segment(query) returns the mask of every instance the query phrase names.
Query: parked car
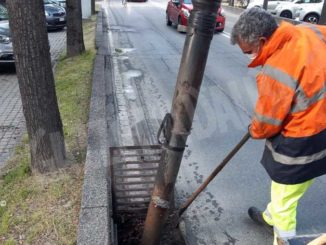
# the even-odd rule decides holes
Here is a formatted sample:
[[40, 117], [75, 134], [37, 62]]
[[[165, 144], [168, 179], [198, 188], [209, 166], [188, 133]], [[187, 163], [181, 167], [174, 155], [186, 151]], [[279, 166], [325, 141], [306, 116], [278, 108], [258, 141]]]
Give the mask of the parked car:
[[59, 29], [63, 29], [66, 25], [66, 12], [64, 8], [53, 3], [52, 0], [44, 0], [45, 16], [46, 16], [47, 28], [48, 30]]
[[[290, 1], [292, 0], [269, 0], [268, 3], [267, 7], [267, 11], [270, 12], [274, 11], [277, 6], [283, 3], [285, 3]], [[247, 8], [248, 9], [255, 7], [263, 8], [263, 6], [264, 0], [251, 0], [248, 5]]]
[[4, 63], [14, 63], [14, 57], [12, 44], [9, 26], [9, 21], [7, 20], [4, 20], [0, 21], [0, 65]]
[[4, 5], [0, 4], [0, 21], [3, 20], [7, 20], [8, 18], [8, 13], [6, 7]]
[[296, 16], [298, 20], [308, 22], [314, 24], [318, 24], [321, 14], [322, 9], [324, 2], [320, 2], [320, 3], [313, 4], [309, 6], [304, 8], [304, 7], [299, 8], [296, 14]]
[[293, 0], [293, 1], [281, 4], [278, 5], [275, 10], [271, 12], [273, 14], [281, 17], [293, 19], [297, 16], [297, 12], [301, 9], [310, 8], [310, 6], [313, 6], [322, 1], [323, 0]]
[[[166, 23], [169, 27], [173, 24], [177, 24], [177, 28], [179, 32], [185, 32], [188, 24], [188, 19], [190, 15], [190, 13], [193, 8], [192, 1], [190, 0], [169, 0], [167, 5], [166, 14]], [[224, 30], [225, 22], [225, 17], [224, 12], [221, 7], [220, 9], [219, 7], [217, 14], [216, 21], [216, 26], [215, 30], [221, 32]]]
[[52, 3], [60, 6], [64, 8], [66, 8], [66, 0], [51, 0], [51, 2], [54, 2]]

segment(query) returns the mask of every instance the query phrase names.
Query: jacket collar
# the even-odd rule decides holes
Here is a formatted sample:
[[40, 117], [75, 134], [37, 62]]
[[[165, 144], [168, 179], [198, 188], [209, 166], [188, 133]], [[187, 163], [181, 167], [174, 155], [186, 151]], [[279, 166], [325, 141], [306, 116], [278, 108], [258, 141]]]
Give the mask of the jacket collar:
[[264, 65], [267, 59], [274, 53], [279, 49], [281, 49], [285, 43], [289, 41], [293, 36], [294, 32], [296, 31], [295, 26], [291, 24], [283, 21], [280, 25], [275, 31], [262, 48], [261, 52], [258, 55], [248, 66], [249, 67], [254, 67]]

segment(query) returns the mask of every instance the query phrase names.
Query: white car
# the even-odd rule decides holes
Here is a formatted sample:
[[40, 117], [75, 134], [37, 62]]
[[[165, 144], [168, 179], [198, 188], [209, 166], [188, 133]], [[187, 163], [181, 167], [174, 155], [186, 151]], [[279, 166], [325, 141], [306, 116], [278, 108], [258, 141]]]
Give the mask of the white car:
[[[282, 3], [288, 2], [292, 0], [270, 0], [268, 1], [267, 10], [269, 12], [273, 12], [273, 9], [274, 11], [276, 7]], [[251, 0], [247, 7], [247, 9], [253, 8], [254, 7], [258, 7], [263, 8], [263, 0]]]
[[293, 19], [298, 16], [298, 11], [301, 9], [305, 9], [315, 5], [318, 3], [322, 2], [322, 0], [294, 0], [290, 2], [284, 2], [276, 7], [275, 10], [271, 11], [271, 13], [277, 16], [287, 18]]
[[309, 22], [314, 24], [318, 24], [321, 14], [322, 9], [324, 2], [319, 2], [321, 3], [314, 4], [305, 8], [299, 8], [296, 14], [297, 19], [301, 21]]

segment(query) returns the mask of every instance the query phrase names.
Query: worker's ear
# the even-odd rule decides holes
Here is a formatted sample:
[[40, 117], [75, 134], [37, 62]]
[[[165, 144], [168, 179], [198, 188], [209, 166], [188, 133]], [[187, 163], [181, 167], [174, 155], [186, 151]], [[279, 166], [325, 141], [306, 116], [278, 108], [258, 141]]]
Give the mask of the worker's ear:
[[265, 37], [260, 37], [259, 40], [260, 47], [261, 47], [267, 42], [267, 38]]

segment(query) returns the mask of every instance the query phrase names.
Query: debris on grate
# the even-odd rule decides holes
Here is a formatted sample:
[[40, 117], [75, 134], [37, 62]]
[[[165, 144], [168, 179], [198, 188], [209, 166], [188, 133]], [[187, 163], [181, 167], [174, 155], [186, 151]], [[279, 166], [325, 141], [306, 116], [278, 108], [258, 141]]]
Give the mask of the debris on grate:
[[[151, 145], [147, 146], [136, 146], [110, 147], [110, 161], [113, 215], [113, 219], [116, 225], [117, 241], [119, 245], [135, 245], [140, 244], [141, 237], [143, 232], [144, 224], [151, 195], [155, 182], [157, 172], [161, 159], [162, 150], [160, 145]], [[161, 245], [180, 245], [185, 244], [178, 230], [173, 226], [174, 222], [167, 220], [162, 238]]]

